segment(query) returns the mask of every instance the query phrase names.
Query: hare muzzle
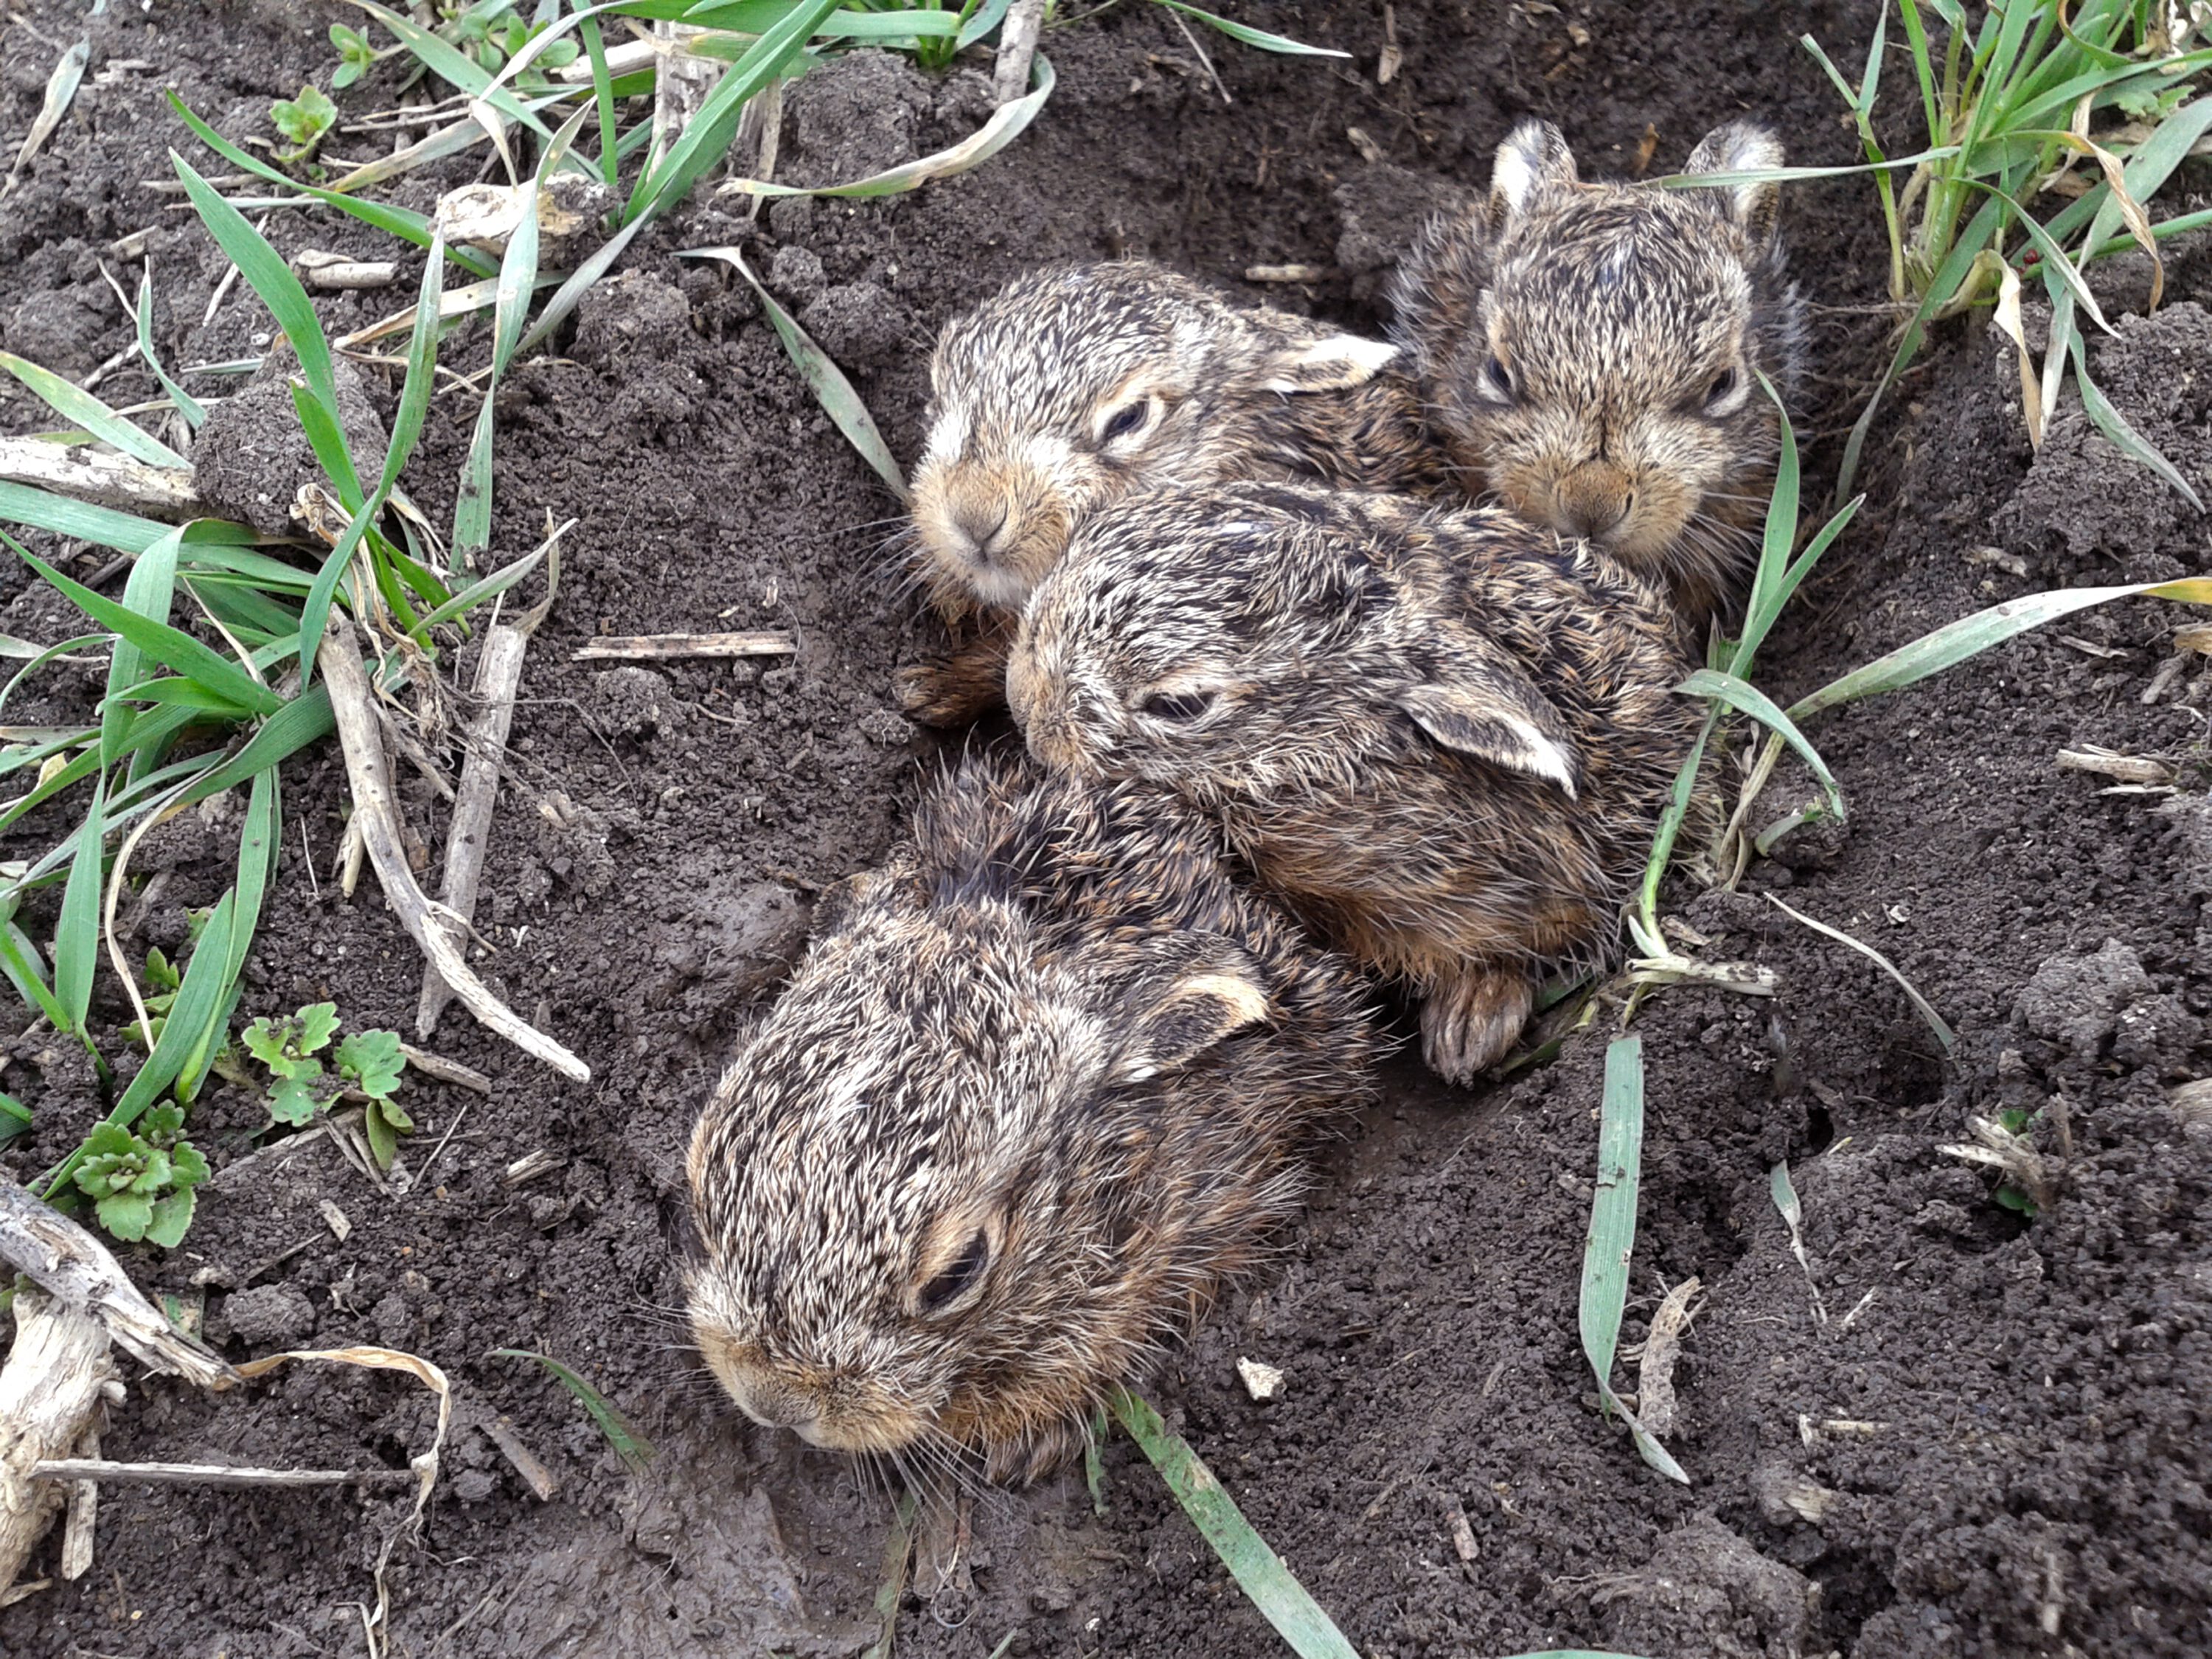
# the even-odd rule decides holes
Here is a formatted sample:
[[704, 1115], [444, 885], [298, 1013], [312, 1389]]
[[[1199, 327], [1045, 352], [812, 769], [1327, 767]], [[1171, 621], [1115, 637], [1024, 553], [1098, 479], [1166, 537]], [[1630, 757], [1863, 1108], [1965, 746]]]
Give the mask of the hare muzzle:
[[1619, 467], [1601, 460], [1591, 460], [1576, 467], [1553, 485], [1551, 520], [1555, 527], [1566, 533], [1596, 540], [1604, 538], [1628, 522], [1634, 512], [1638, 495], [1632, 478]]

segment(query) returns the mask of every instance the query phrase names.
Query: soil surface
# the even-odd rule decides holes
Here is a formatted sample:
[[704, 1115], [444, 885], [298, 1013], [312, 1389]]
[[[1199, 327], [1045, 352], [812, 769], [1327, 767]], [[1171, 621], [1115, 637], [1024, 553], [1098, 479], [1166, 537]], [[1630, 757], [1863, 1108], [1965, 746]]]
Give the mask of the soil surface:
[[[1588, 170], [1675, 166], [1707, 127], [1755, 112], [1788, 137], [1794, 161], [1851, 161], [1834, 91], [1796, 40], [1805, 31], [1856, 64], [1872, 6], [1396, 3], [1401, 69], [1380, 83], [1384, 8], [1244, 0], [1239, 17], [1352, 54], [1347, 62], [1253, 52], [1135, 2], [1048, 33], [1060, 86], [1035, 126], [973, 175], [878, 203], [788, 200], [757, 220], [705, 192], [634, 249], [545, 354], [513, 371], [499, 395], [494, 559], [534, 545], [550, 514], [574, 520], [558, 598], [529, 660], [478, 923], [493, 986], [589, 1060], [588, 1086], [564, 1084], [453, 1011], [427, 1044], [492, 1079], [488, 1096], [410, 1081], [414, 1119], [390, 1191], [349, 1169], [325, 1139], [260, 1151], [265, 1115], [245, 1093], [215, 1090], [193, 1115], [219, 1170], [179, 1249], [127, 1254], [232, 1357], [354, 1342], [404, 1347], [452, 1375], [457, 1422], [421, 1547], [401, 1548], [374, 1651], [413, 1655], [852, 1655], [874, 1640], [890, 1498], [845, 1462], [749, 1426], [718, 1398], [684, 1344], [669, 1240], [691, 1115], [802, 937], [813, 894], [880, 856], [942, 746], [893, 712], [891, 673], [934, 643], [887, 547], [896, 505], [819, 412], [757, 303], [726, 266], [677, 257], [732, 243], [846, 369], [903, 457], [915, 453], [927, 340], [949, 316], [1039, 262], [1139, 252], [1370, 331], [1389, 265], [1423, 213], [1486, 182], [1490, 149], [1525, 112], [1558, 120]], [[1849, 827], [1784, 842], [1738, 892], [1677, 878], [1668, 907], [1717, 959], [1752, 959], [1778, 975], [1777, 994], [1670, 990], [1640, 1008], [1649, 1073], [1641, 1218], [1626, 1341], [1693, 1275], [1704, 1288], [1675, 1371], [1670, 1485], [1597, 1412], [1576, 1324], [1602, 1030], [1504, 1087], [1455, 1093], [1407, 1062], [1325, 1163], [1277, 1270], [1218, 1310], [1153, 1393], [1364, 1655], [1490, 1655], [1570, 1644], [1687, 1658], [2154, 1656], [2212, 1651], [2212, 1121], [2171, 1087], [2212, 1069], [2206, 658], [2175, 654], [2179, 608], [2138, 601], [2083, 613], [1915, 689], [1827, 718], [1815, 732], [1851, 807]], [[33, 4], [0, 21], [0, 134], [12, 155], [60, 51], [91, 42], [88, 73], [66, 120], [0, 202], [0, 347], [82, 377], [122, 349], [131, 331], [100, 266], [137, 279], [109, 248], [149, 227], [159, 349], [171, 366], [259, 356], [272, 325], [169, 192], [169, 146], [220, 172], [161, 99], [169, 87], [237, 138], [268, 133], [267, 105], [326, 80], [349, 8]], [[2023, 432], [2010, 350], [1978, 324], [1952, 324], [1875, 428], [1868, 502], [1766, 653], [1769, 687], [1788, 697], [1958, 616], [2052, 586], [2148, 580], [2208, 568], [2206, 523], [2068, 404], [2039, 454]], [[100, 1507], [94, 1568], [0, 1612], [7, 1655], [352, 1655], [402, 1504], [347, 1492], [270, 1496], [111, 1486]], [[1126, 1440], [1107, 1449], [1102, 1515], [1079, 1477], [969, 1506], [964, 1549], [935, 1527], [898, 1616], [899, 1650], [947, 1659], [1010, 1653], [1260, 1656], [1283, 1650]], [[350, 1025], [412, 1028], [417, 954], [369, 884], [337, 884], [343, 777], [324, 744], [283, 769], [288, 830], [240, 1017], [335, 1000]], [[407, 1378], [302, 1364], [235, 1396], [134, 1383], [103, 1443], [108, 1456], [308, 1467], [398, 1466], [429, 1443], [430, 1396]], [[859, 53], [790, 91], [781, 176], [856, 176], [971, 131], [989, 100], [979, 74]], [[2091, 359], [2113, 403], [2212, 490], [2212, 260], [2179, 257], [2141, 316], [2144, 284], [2124, 261], [2106, 283], [2118, 322]], [[1796, 265], [1817, 307], [1813, 426], [1847, 423], [1881, 346], [1872, 193], [1856, 179], [1798, 188], [1784, 204]], [[141, 843], [133, 868], [161, 878], [133, 950], [173, 951], [228, 878], [237, 807], [186, 817]], [[5, 1086], [38, 1113], [3, 1155], [27, 1178], [71, 1148], [103, 1108], [82, 1059], [43, 1027], [7, 1048]], [[574, 659], [595, 634], [775, 628], [799, 636], [788, 662], [611, 666]], [[2039, 1112], [2051, 1194], [2032, 1220], [1956, 1145], [1972, 1118]], [[434, 520], [449, 516], [476, 400], [444, 396], [404, 481]], [[586, 1375], [657, 1444], [634, 1474], [544, 1370], [499, 1348], [553, 1355]], [[1880, 947], [1955, 1031], [1949, 1053], [1874, 964], [1785, 915], [1769, 896]], [[325, 213], [279, 213], [268, 233], [288, 255], [309, 246], [389, 255], [371, 232]], [[78, 630], [20, 571], [0, 571], [0, 632], [53, 641]], [[2117, 791], [2057, 751], [2098, 745], [2164, 758], [2179, 787]], [[64, 666], [14, 700], [10, 719], [79, 717], [98, 686]], [[409, 302], [420, 256], [392, 288], [323, 305], [334, 333]], [[1250, 264], [1315, 264], [1334, 273], [1308, 288], [1244, 287]], [[402, 783], [416, 832], [434, 848], [445, 808], [418, 779]], [[1286, 1385], [1256, 1405], [1237, 1380], [1240, 1357], [1279, 1367]], [[474, 178], [479, 155], [404, 181], [398, 200]], [[347, 117], [386, 106], [396, 65], [340, 100]], [[0, 418], [13, 433], [52, 419], [9, 386]], [[556, 1487], [535, 1496], [499, 1437], [541, 1459]], [[1786, 1163], [1802, 1206], [1795, 1243], [1771, 1195]], [[158, 395], [142, 368], [100, 383], [116, 404]], [[480, 325], [448, 347], [464, 368], [489, 349]], [[86, 575], [107, 556], [33, 538]], [[364, 158], [392, 141], [340, 133], [332, 149]], [[386, 419], [393, 371], [363, 369]], [[1808, 478], [1832, 476], [1832, 444], [1815, 444]]]

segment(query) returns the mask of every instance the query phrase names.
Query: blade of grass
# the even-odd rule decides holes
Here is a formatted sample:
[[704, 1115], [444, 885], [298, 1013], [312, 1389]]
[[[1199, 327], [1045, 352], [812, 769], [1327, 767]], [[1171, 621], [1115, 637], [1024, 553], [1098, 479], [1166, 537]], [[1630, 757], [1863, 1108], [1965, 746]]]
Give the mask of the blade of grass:
[[892, 1659], [898, 1612], [906, 1589], [914, 1545], [917, 1501], [912, 1492], [902, 1493], [894, 1507], [892, 1522], [885, 1534], [881, 1581], [873, 1602], [880, 1632], [878, 1639], [861, 1650], [858, 1659]]
[[1962, 618], [1881, 656], [1797, 701], [1785, 712], [1800, 725], [1814, 714], [1844, 703], [1906, 687], [2027, 631], [2074, 612], [2118, 599], [2148, 596], [2198, 605], [2212, 605], [2212, 577], [2195, 577], [2167, 581], [2049, 591], [2006, 601]]
[[2140, 434], [2109, 401], [2091, 378], [2087, 369], [2084, 341], [2077, 330], [2071, 334], [2067, 343], [2085, 414], [2116, 447], [2156, 474], [2185, 499], [2200, 515], [2204, 510], [2204, 504], [2195, 489], [2168, 459]]
[[1180, 0], [1155, 0], [1158, 3], [1199, 20], [1244, 45], [1277, 53], [1349, 58], [1352, 54], [1335, 49], [1317, 47], [1229, 20]]
[[1955, 1034], [1933, 1007], [1887, 956], [1845, 932], [1819, 921], [1790, 906], [1771, 891], [1765, 896], [1780, 908], [1808, 928], [1850, 947], [1875, 963], [1900, 987], [1915, 1009], [1931, 1029], [1947, 1054], [1955, 1047]]
[[1796, 751], [1817, 779], [1838, 823], [1846, 820], [1845, 803], [1839, 787], [1825, 762], [1788, 716], [1761, 691], [1734, 676], [1708, 669], [1696, 671], [1677, 690], [1686, 694], [1716, 698], [1765, 724]]
[[3, 711], [7, 702], [21, 683], [58, 657], [80, 647], [111, 642], [115, 636], [103, 633], [76, 635], [40, 651], [0, 687], [0, 711]]
[[68, 1016], [45, 982], [33, 944], [14, 921], [15, 899], [8, 900], [5, 922], [0, 922], [0, 968], [28, 1003], [38, 1009], [59, 1032], [68, 1030]]
[[0, 481], [0, 521], [12, 522], [129, 553], [140, 553], [173, 531], [175, 526], [13, 483]]
[[1644, 1111], [1644, 1078], [1641, 1037], [1632, 1035], [1614, 1039], [1607, 1048], [1596, 1188], [1586, 1241], [1578, 1316], [1583, 1345], [1606, 1407], [1623, 1418], [1644, 1460], [1662, 1474], [1686, 1486], [1689, 1479], [1679, 1464], [1614, 1395], [1610, 1381], [1626, 1302], [1630, 1263], [1635, 1238]]
[[655, 1449], [605, 1396], [568, 1365], [546, 1355], [532, 1351], [514, 1348], [501, 1348], [491, 1351], [491, 1356], [529, 1360], [544, 1368], [580, 1403], [624, 1464], [635, 1473], [641, 1471], [655, 1455]]
[[348, 0], [384, 24], [431, 72], [474, 99], [490, 104], [502, 115], [531, 129], [542, 137], [550, 137], [550, 131], [532, 111], [503, 87], [495, 85], [494, 76], [464, 52], [434, 33], [372, 0]]
[[139, 353], [189, 428], [196, 433], [205, 420], [206, 409], [170, 377], [161, 362], [152, 338], [155, 299], [152, 278], [152, 260], [149, 254], [143, 265], [135, 313], [135, 321]]
[[53, 951], [55, 997], [66, 1023], [58, 1022], [59, 1029], [90, 1044], [86, 1025], [99, 944], [99, 915], [103, 879], [105, 777], [96, 774], [90, 802], [80, 829], [77, 851], [71, 865], [56, 927]]
[[[291, 268], [237, 209], [230, 205], [173, 149], [169, 156], [201, 220], [276, 320], [295, 353], [309, 392], [334, 432], [342, 430], [331, 350], [313, 304]], [[341, 441], [334, 455], [325, 454], [325, 445], [317, 445], [318, 456], [349, 503], [357, 506], [362, 492], [353, 464]]]
[[902, 471], [861, 398], [842, 372], [750, 270], [738, 247], [723, 246], [684, 251], [679, 257], [721, 259], [733, 266], [758, 295], [778, 336], [801, 374], [842, 434], [902, 503], [907, 498], [907, 487]]
[[[411, 210], [297, 181], [224, 138], [188, 107], [173, 88], [167, 94], [173, 109], [202, 142], [238, 168], [294, 190], [420, 247], [429, 248], [434, 240], [434, 223], [428, 216]], [[447, 246], [444, 257], [482, 277], [489, 277], [496, 271], [494, 261], [476, 250], [464, 246]]]
[[1152, 1406], [1128, 1391], [1116, 1389], [1108, 1401], [1114, 1414], [1153, 1464], [1175, 1498], [1253, 1603], [1302, 1659], [1358, 1659], [1358, 1653], [1277, 1555], [1255, 1532], [1212, 1474], [1181, 1437], [1170, 1434]]
[[228, 699], [266, 715], [283, 707], [282, 702], [228, 659], [196, 639], [167, 624], [156, 623], [76, 583], [0, 533], [27, 562], [89, 617], [156, 661], [185, 677], [197, 679]]
[[403, 387], [378, 488], [351, 520], [316, 574], [302, 607], [298, 633], [298, 653], [303, 685], [312, 682], [315, 656], [324, 635], [333, 596], [363, 536], [389, 500], [401, 471], [419, 440], [434, 383], [442, 294], [442, 232], [434, 234], [419, 293]]
[[151, 465], [183, 468], [189, 465], [185, 458], [118, 413], [97, 398], [64, 378], [9, 352], [0, 351], [0, 366], [62, 416], [108, 445]]
[[579, 27], [580, 38], [591, 69], [594, 102], [600, 139], [599, 160], [602, 181], [611, 192], [617, 187], [619, 150], [616, 106], [602, 33], [596, 17], [586, 16]]
[[742, 108], [811, 37], [822, 21], [837, 8], [837, 0], [800, 0], [786, 16], [762, 33], [757, 43], [721, 77], [660, 163], [638, 180], [624, 211], [625, 222], [658, 215], [683, 198], [697, 178], [726, 153], [734, 139]]

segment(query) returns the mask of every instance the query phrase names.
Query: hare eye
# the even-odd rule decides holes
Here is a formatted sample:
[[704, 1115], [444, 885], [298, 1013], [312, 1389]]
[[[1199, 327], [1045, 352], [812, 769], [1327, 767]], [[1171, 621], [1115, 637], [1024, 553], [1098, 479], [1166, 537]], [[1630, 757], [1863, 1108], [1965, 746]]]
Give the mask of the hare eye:
[[1178, 722], [1187, 722], [1195, 720], [1211, 707], [1215, 695], [1209, 691], [1176, 694], [1154, 693], [1142, 704], [1142, 712], [1153, 718]]
[[1741, 376], [1737, 368], [1731, 366], [1716, 377], [1707, 390], [1705, 401], [1708, 407], [1711, 408], [1725, 402], [1734, 395], [1741, 383]]
[[1485, 390], [1495, 399], [1510, 403], [1515, 399], [1516, 394], [1511, 370], [1498, 357], [1492, 355], [1485, 363], [1482, 372], [1482, 380]]
[[957, 1256], [924, 1285], [916, 1301], [920, 1313], [933, 1314], [954, 1301], [978, 1281], [989, 1259], [989, 1243], [986, 1233], [978, 1230]]
[[1147, 398], [1126, 405], [1109, 416], [1101, 431], [1101, 442], [1110, 442], [1133, 434], [1147, 423], [1153, 408], [1154, 400]]

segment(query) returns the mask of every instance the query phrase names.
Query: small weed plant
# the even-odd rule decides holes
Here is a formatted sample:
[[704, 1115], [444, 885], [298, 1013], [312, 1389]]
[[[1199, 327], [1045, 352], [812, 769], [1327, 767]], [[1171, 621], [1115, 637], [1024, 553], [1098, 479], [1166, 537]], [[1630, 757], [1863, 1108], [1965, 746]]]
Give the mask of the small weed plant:
[[93, 1131], [74, 1176], [75, 1185], [92, 1203], [98, 1223], [112, 1236], [125, 1242], [147, 1241], [169, 1248], [181, 1243], [195, 1210], [195, 1188], [209, 1176], [205, 1158], [183, 1136], [184, 1112], [175, 1105], [165, 1105], [145, 1113], [134, 1129], [104, 1122]]
[[[255, 1018], [240, 1035], [240, 1045], [267, 1073], [266, 1101], [272, 1121], [295, 1127], [305, 1127], [345, 1093], [365, 1097], [365, 1132], [379, 1167], [388, 1169], [396, 1152], [398, 1135], [413, 1131], [412, 1120], [393, 1099], [405, 1064], [401, 1042], [396, 1031], [373, 1030], [348, 1034], [331, 1046], [341, 1024], [335, 1004], [325, 1002], [305, 1006], [289, 1017]], [[327, 1049], [328, 1067], [321, 1057]]]
[[270, 120], [290, 147], [277, 153], [278, 160], [288, 162], [303, 161], [312, 155], [336, 122], [337, 108], [331, 98], [311, 83], [302, 87], [296, 99], [278, 101], [270, 106]]

